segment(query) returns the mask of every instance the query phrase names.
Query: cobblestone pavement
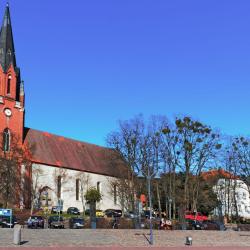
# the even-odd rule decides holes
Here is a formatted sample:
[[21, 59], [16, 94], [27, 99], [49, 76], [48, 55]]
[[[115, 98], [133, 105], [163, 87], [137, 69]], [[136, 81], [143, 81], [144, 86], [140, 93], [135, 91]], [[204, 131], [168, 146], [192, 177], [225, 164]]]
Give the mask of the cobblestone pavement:
[[[157, 250], [187, 250], [188, 247], [148, 247], [144, 246], [146, 247], [27, 247], [23, 249], [25, 249], [32, 250], [30, 249], [41, 250], [135, 250], [133, 249], [140, 250], [144, 250], [148, 248], [148, 249]], [[249, 250], [249, 247], [193, 247], [190, 249], [195, 250]], [[4, 249], [11, 250], [15, 250], [19, 247], [8, 247], [2, 248], [0, 247], [1, 250]]]
[[[87, 229], [79, 230], [61, 229], [22, 229], [22, 243], [21, 247], [59, 247], [74, 247], [83, 246], [87, 247], [92, 246], [109, 247], [109, 250], [113, 247], [145, 247], [149, 246], [147, 239], [149, 236], [149, 230], [119, 230], [115, 229], [113, 230], [99, 229], [95, 230]], [[207, 246], [211, 247], [228, 246], [236, 247], [235, 249], [241, 247], [248, 247], [245, 249], [250, 249], [250, 232], [222, 231], [154, 231], [154, 247], [183, 247], [184, 245], [186, 236], [192, 236], [193, 240], [193, 247], [198, 246]], [[13, 247], [12, 240], [13, 242], [13, 229], [0, 229], [0, 247]]]

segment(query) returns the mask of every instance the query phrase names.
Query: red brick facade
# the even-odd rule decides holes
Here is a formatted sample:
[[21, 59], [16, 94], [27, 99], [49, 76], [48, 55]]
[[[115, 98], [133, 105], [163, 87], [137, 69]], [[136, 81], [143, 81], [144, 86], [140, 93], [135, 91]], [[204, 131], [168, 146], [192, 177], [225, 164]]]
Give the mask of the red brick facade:
[[[18, 77], [12, 65], [5, 74], [0, 66], [0, 133], [3, 133], [4, 129], [8, 128], [12, 134], [20, 138], [20, 142], [21, 144], [23, 139], [24, 123], [24, 97], [23, 90], [19, 91], [20, 85], [18, 82]], [[8, 112], [5, 112], [7, 108]]]

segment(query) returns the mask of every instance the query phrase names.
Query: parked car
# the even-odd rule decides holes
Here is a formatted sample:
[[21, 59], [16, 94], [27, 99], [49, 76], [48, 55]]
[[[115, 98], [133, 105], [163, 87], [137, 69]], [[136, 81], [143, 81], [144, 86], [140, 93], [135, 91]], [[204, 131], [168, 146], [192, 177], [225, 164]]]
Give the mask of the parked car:
[[80, 215], [80, 212], [78, 208], [76, 207], [69, 207], [67, 210], [67, 214]]
[[[148, 210], [144, 210], [142, 213], [142, 217], [146, 218], [147, 219], [151, 218], [150, 217], [150, 211]], [[152, 218], [155, 219], [156, 217], [154, 211], [152, 211]]]
[[52, 215], [54, 216], [50, 216], [48, 220], [48, 227], [51, 228], [64, 228], [64, 220], [62, 216]]
[[108, 217], [121, 217], [122, 215], [122, 211], [121, 210], [113, 209], [108, 209], [104, 211], [105, 215]]
[[203, 230], [204, 228], [204, 226], [202, 222], [201, 221], [189, 220], [187, 222], [187, 229], [190, 230]]
[[104, 212], [101, 210], [96, 210], [96, 217], [104, 217]]
[[185, 219], [188, 220], [203, 221], [209, 220], [208, 219], [208, 217], [204, 215], [203, 215], [199, 212], [194, 212], [186, 211], [185, 214]]
[[84, 220], [82, 218], [78, 218], [74, 217], [75, 218], [70, 218], [69, 223], [69, 227], [72, 229], [82, 229], [84, 226]]
[[225, 231], [226, 229], [225, 225], [221, 222], [217, 221], [210, 220], [203, 222], [204, 228], [206, 230], [218, 230]]
[[[101, 210], [96, 210], [96, 217], [104, 217], [105, 215], [105, 213]], [[86, 209], [85, 211], [85, 215], [88, 216], [90, 216], [90, 209]]]
[[124, 217], [127, 218], [133, 219], [137, 217], [137, 215], [132, 211], [128, 211], [124, 213]]
[[32, 216], [28, 218], [27, 224], [28, 228], [44, 228], [44, 218], [41, 216]]
[[13, 215], [10, 219], [10, 216], [5, 216], [1, 215], [0, 218], [0, 226], [3, 228], [11, 228], [9, 227], [13, 228], [15, 225], [16, 224], [18, 223], [16, 217], [14, 216]]
[[60, 213], [61, 215], [63, 211], [59, 208], [61, 207], [55, 206], [53, 206], [51, 210], [51, 213], [54, 214], [61, 212]]

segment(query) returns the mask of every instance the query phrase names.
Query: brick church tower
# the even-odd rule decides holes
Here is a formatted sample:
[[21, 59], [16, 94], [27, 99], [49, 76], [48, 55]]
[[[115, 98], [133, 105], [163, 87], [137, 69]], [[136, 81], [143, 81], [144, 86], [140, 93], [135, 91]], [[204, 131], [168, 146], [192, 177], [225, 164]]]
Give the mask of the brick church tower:
[[24, 119], [24, 91], [23, 84], [21, 80], [20, 71], [16, 64], [16, 61], [14, 45], [11, 22], [10, 15], [9, 7], [7, 4], [6, 8], [0, 33], [0, 134], [3, 134], [3, 139], [8, 143], [3, 143], [4, 151], [8, 151], [9, 149], [10, 138], [14, 135], [19, 141], [21, 145], [23, 143]]

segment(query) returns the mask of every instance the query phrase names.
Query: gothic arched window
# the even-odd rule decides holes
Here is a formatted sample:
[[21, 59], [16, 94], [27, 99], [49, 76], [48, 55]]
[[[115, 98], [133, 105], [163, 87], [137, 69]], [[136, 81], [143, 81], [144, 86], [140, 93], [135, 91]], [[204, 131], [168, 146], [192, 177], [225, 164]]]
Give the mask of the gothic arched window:
[[10, 133], [9, 129], [6, 128], [3, 133], [3, 150], [4, 152], [8, 152], [10, 149]]
[[7, 82], [7, 94], [10, 94], [11, 90], [11, 76], [9, 76]]
[[62, 178], [63, 177], [59, 176], [57, 178], [57, 196], [59, 200], [61, 197], [61, 182]]
[[101, 194], [101, 182], [98, 181], [97, 184], [97, 189]]
[[78, 202], [79, 198], [79, 191], [80, 183], [80, 179], [76, 179], [76, 199]]
[[117, 205], [117, 185], [114, 185], [114, 191], [113, 189], [114, 193], [114, 205]]

